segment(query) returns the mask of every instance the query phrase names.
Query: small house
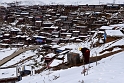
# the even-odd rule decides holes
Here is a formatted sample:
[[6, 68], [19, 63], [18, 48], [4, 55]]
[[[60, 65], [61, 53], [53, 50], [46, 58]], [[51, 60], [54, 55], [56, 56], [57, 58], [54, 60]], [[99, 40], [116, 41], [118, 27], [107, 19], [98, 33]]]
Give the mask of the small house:
[[67, 21], [68, 17], [69, 16], [60, 16], [59, 19], [60, 19], [64, 22], [65, 21]]
[[16, 48], [23, 47], [25, 45], [22, 43], [16, 43], [18, 44], [14, 43], [10, 45], [12, 46], [10, 47]]
[[80, 31], [73, 31], [72, 34], [73, 37], [78, 37], [80, 35]]
[[6, 8], [4, 6], [0, 6], [0, 21], [4, 20], [6, 15]]
[[92, 25], [92, 26], [96, 27], [95, 26], [99, 27], [108, 25], [108, 20], [104, 19], [106, 20], [100, 19], [95, 21], [94, 21]]
[[4, 34], [3, 37], [3, 39], [8, 39], [12, 36], [9, 34]]
[[34, 43], [39, 44], [45, 44], [46, 42], [46, 37], [42, 36], [33, 36], [33, 39]]
[[25, 42], [28, 37], [29, 36], [24, 35], [20, 36], [22, 35], [17, 35], [16, 37], [19, 42]]
[[44, 58], [45, 60], [45, 63], [47, 63], [47, 65], [54, 59], [55, 59], [56, 54], [52, 53], [47, 54]]
[[0, 13], [1, 17], [2, 15], [6, 15], [6, 8], [4, 6], [0, 6]]
[[76, 30], [81, 32], [82, 33], [86, 33], [88, 30], [87, 26], [76, 26], [75, 29]]
[[30, 13], [27, 11], [22, 11], [20, 14], [22, 17], [29, 16]]
[[122, 23], [124, 19], [120, 17], [113, 17], [115, 18], [111, 18], [110, 21], [111, 24], [115, 24]]
[[119, 30], [105, 30], [106, 38], [106, 42], [110, 42], [120, 38], [124, 37], [124, 34]]
[[15, 21], [15, 17], [11, 16], [8, 16], [7, 18], [7, 22], [10, 23], [11, 23]]
[[55, 26], [62, 26], [63, 24], [64, 23], [60, 20], [62, 19], [56, 19], [54, 22]]
[[56, 26], [51, 26], [49, 27], [43, 27], [43, 30], [46, 32], [53, 33], [51, 32], [58, 29], [58, 27]]
[[41, 27], [42, 23], [42, 21], [35, 21], [35, 26], [40, 27]]
[[50, 27], [54, 24], [50, 21], [43, 21], [42, 26], [43, 27]]
[[48, 44], [52, 43], [52, 38], [46, 38], [46, 44]]
[[101, 26], [99, 29], [100, 31], [111, 30], [115, 27], [111, 26]]
[[120, 8], [120, 6], [116, 4], [109, 4], [105, 6], [105, 10], [104, 11], [108, 13], [114, 13], [118, 12], [118, 11]]
[[104, 10], [105, 5], [95, 5], [94, 7], [94, 11], [99, 11], [97, 12], [101, 11], [105, 11]]
[[43, 17], [41, 16], [36, 16], [35, 19], [35, 21], [42, 21]]
[[72, 27], [73, 23], [70, 21], [64, 21], [62, 27], [64, 29], [70, 29]]
[[50, 65], [49, 66], [50, 68], [55, 67], [61, 64], [62, 64], [63, 61], [62, 60], [54, 59]]
[[9, 68], [5, 69], [0, 69], [0, 75], [1, 75], [0, 79], [0, 83], [16, 83], [18, 81], [17, 70], [16, 68]]
[[79, 35], [79, 37], [78, 35], [79, 39], [84, 40], [88, 37], [87, 36], [83, 36]]
[[64, 33], [60, 33], [60, 37], [62, 38], [66, 38], [68, 35], [72, 35], [72, 33], [66, 33], [62, 32]]
[[2, 43], [1, 45], [0, 43], [0, 48], [8, 48], [9, 46], [9, 44]]
[[43, 36], [47, 38], [49, 38], [53, 35], [51, 33], [45, 32], [41, 32], [40, 31], [39, 36]]
[[69, 39], [65, 38], [64, 39], [60, 39], [59, 43], [68, 43], [69, 41]]
[[60, 31], [55, 30], [53, 31], [52, 32], [52, 37], [56, 38], [60, 37]]
[[11, 40], [9, 39], [3, 39], [3, 41], [1, 42], [8, 44], [12, 43], [11, 42]]
[[18, 33], [18, 32], [22, 31], [18, 28], [11, 28], [10, 33], [12, 36], [16, 36]]

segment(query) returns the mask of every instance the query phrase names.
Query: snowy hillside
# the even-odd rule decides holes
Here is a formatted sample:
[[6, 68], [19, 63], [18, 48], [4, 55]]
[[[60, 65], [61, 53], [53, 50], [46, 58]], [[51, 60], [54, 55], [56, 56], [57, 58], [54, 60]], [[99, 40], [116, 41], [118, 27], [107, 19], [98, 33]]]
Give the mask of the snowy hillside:
[[119, 4], [120, 2], [120, 4], [124, 3], [124, 1], [122, 0], [103, 0], [105, 1], [101, 0], [94, 0], [90, 1], [86, 0], [0, 0], [0, 3], [3, 3], [8, 2], [6, 3], [10, 2], [19, 1], [22, 3], [20, 4], [27, 5], [36, 5], [41, 4], [39, 5], [48, 4], [60, 4], [69, 5], [67, 4], [73, 5], [86, 4], [101, 4], [114, 3]]
[[[43, 73], [32, 75], [34, 76], [29, 76], [21, 78], [24, 79], [18, 83], [36, 83], [68, 83], [123, 83], [124, 79], [123, 80], [124, 72], [124, 66], [123, 68], [124, 59], [123, 61], [124, 55], [123, 57], [124, 51], [121, 52], [117, 53], [116, 53], [109, 57], [103, 59], [97, 62], [97, 66], [95, 62], [87, 65], [85, 65], [86, 70], [85, 75], [86, 73], [85, 77], [83, 73], [82, 73], [84, 70], [84, 65], [77, 67], [77, 66], [66, 69], [62, 69], [57, 71], [48, 70], [41, 72]], [[99, 47], [98, 47], [91, 49], [91, 55], [96, 55], [95, 52], [99, 55], [99, 52], [105, 49], [108, 49], [114, 46], [124, 45], [124, 38], [123, 38], [119, 40], [114, 42], [107, 43]], [[78, 44], [67, 45], [64, 47], [61, 48], [65, 48], [67, 47], [72, 48], [73, 53], [74, 52], [78, 52], [78, 47], [81, 46], [87, 46], [91, 43], [89, 42], [87, 42], [87, 44], [82, 43]], [[118, 51], [119, 49], [124, 50], [120, 48], [115, 48], [110, 52]], [[109, 52], [105, 52], [106, 54]]]
[[[85, 77], [83, 73], [82, 73], [84, 70], [84, 65], [80, 66], [75, 66], [67, 69], [63, 69], [55, 71], [51, 70], [46, 70], [38, 74], [33, 74], [31, 77], [30, 75], [23, 77], [21, 81], [17, 82], [20, 83], [123, 83], [124, 79], [123, 80], [124, 74], [124, 69], [123, 65], [124, 61], [123, 58], [124, 58], [123, 54], [124, 54], [123, 48], [116, 47], [118, 48], [114, 48], [111, 52], [113, 52], [118, 50], [122, 50], [121, 52], [113, 54], [113, 55], [103, 59], [97, 62], [97, 66], [96, 63], [96, 62], [85, 65], [86, 70], [85, 75], [86, 73]], [[91, 56], [94, 55], [100, 55], [100, 52], [103, 50], [108, 49], [114, 46], [119, 46], [124, 45], [124, 38], [117, 40], [113, 42], [114, 41], [105, 44], [101, 46], [97, 47], [91, 49]], [[91, 42], [85, 42], [87, 43], [72, 44], [68, 44], [66, 45], [61, 47], [61, 49], [68, 48], [72, 48], [72, 52], [75, 52], [80, 53], [79, 49], [78, 51], [79, 46], [86, 47], [88, 47], [88, 49]], [[36, 52], [35, 50], [34, 53], [32, 51], [28, 51], [24, 53], [19, 55], [19, 56], [5, 64], [4, 66], [13, 64], [17, 62], [21, 59], [32, 55], [35, 55]], [[11, 76], [13, 75], [14, 76], [17, 74], [14, 72], [12, 72], [16, 70], [14, 69], [9, 69], [9, 71], [3, 70], [5, 71], [1, 71], [4, 69], [1, 69], [0, 75], [1, 79], [2, 77]], [[30, 63], [31, 64], [34, 62], [31, 60], [26, 62], [23, 65], [25, 64], [26, 65]], [[107, 51], [103, 53], [106, 54], [110, 52]], [[36, 60], [41, 59], [39, 58], [38, 58], [36, 59], [36, 56], [35, 57]], [[14, 49], [10, 50], [13, 51]], [[56, 64], [55, 62], [54, 64]], [[27, 67], [26, 68], [27, 70]]]
[[[103, 59], [97, 62], [97, 66], [96, 63], [96, 62], [85, 65], [86, 70], [85, 75], [86, 73], [85, 77], [83, 73], [82, 73], [84, 70], [84, 65], [77, 67], [79, 66], [72, 67], [67, 69], [63, 69], [55, 71], [49, 70], [44, 71], [39, 74], [36, 74], [32, 76], [28, 76], [21, 78], [24, 79], [18, 82], [19, 83], [123, 83], [124, 79], [123, 80], [124, 72], [124, 66], [123, 68], [124, 59], [123, 61], [124, 55], [123, 57], [124, 51], [121, 52], [117, 53], [116, 53], [109, 57]], [[113, 43], [114, 42], [107, 43], [102, 46], [91, 49], [91, 54], [94, 55], [95, 55], [95, 50], [99, 56], [99, 52], [103, 50], [103, 49], [107, 49], [113, 47], [113, 46], [124, 45], [124, 38], [123, 38], [119, 40]], [[83, 46], [87, 46], [91, 43], [90, 42], [86, 44], [88, 45], [82, 43], [78, 44], [67, 45], [63, 47], [62, 48], [62, 49], [68, 47], [72, 48], [73, 53], [74, 52], [78, 52], [78, 47], [82, 45]], [[110, 52], [119, 50], [119, 48], [115, 48]], [[107, 53], [109, 52], [104, 52]], [[114, 44], [111, 44], [112, 43]]]
[[[124, 59], [123, 61], [124, 55], [123, 57], [124, 52], [120, 52], [122, 53], [119, 53], [104, 59], [98, 62], [98, 64], [96, 67], [96, 63], [91, 63], [90, 66], [91, 67], [88, 71], [88, 75], [84, 76], [85, 75], [80, 73], [83, 71], [83, 66], [70, 68], [66, 70], [52, 71], [45, 71], [42, 73], [32, 76], [24, 77], [22, 81], [18, 82], [19, 83], [123, 83], [124, 79], [123, 80], [124, 74], [124, 65], [123, 67]], [[89, 65], [84, 66], [87, 68], [88, 68]], [[83, 81], [85, 82], [82, 82]]]

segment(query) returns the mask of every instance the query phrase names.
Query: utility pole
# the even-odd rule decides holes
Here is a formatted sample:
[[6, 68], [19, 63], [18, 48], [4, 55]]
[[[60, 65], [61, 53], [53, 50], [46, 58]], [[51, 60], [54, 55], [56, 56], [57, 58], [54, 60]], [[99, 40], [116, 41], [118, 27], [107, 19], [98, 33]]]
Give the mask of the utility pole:
[[113, 4], [115, 4], [115, 0], [113, 0]]
[[101, 3], [104, 3], [99, 0], [99, 5], [103, 4]]
[[100, 0], [99, 1], [99, 6], [100, 4]]

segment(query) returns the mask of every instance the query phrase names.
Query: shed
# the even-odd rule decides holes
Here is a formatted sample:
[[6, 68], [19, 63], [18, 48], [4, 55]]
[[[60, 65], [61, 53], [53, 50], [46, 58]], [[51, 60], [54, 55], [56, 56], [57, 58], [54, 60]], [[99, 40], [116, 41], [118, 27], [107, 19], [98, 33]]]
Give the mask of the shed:
[[124, 37], [124, 34], [119, 30], [105, 30], [106, 36], [106, 42], [110, 42], [119, 38], [120, 38]]
[[74, 37], [78, 37], [80, 35], [80, 31], [73, 31], [72, 34]]
[[40, 44], [45, 44], [46, 42], [46, 37], [42, 36], [33, 36], [33, 40], [34, 38], [35, 43]]
[[0, 48], [8, 48], [9, 46], [9, 44], [6, 44], [0, 43]]
[[62, 21], [66, 21], [68, 18], [68, 16], [61, 16], [59, 17]]
[[71, 52], [67, 54], [67, 60], [70, 65], [76, 65], [80, 63], [80, 55], [77, 53], [75, 53]]
[[0, 75], [1, 75], [0, 79], [0, 83], [16, 83], [18, 80], [17, 73], [17, 69], [15, 68], [8, 68], [6, 69], [0, 69]]
[[75, 30], [79, 31], [83, 33], [87, 32], [88, 29], [87, 26], [77, 26], [76, 25]]
[[31, 74], [31, 70], [22, 70], [24, 71], [20, 71], [20, 74], [21, 76], [25, 76]]
[[44, 59], [45, 59], [45, 63], [47, 63], [47, 65], [54, 59], [55, 59], [56, 54], [52, 53], [50, 53], [46, 55]]
[[42, 21], [35, 21], [35, 26], [40, 27], [41, 27], [42, 23]]
[[99, 30], [101, 31], [110, 30], [111, 30], [115, 27], [109, 26], [101, 26]]

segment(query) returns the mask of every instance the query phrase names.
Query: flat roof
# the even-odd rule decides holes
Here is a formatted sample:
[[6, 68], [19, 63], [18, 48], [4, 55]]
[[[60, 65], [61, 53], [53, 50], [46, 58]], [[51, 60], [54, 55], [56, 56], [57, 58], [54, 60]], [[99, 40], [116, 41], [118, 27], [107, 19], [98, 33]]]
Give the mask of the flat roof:
[[111, 30], [115, 27], [111, 26], [103, 26], [101, 27], [100, 28], [100, 29], [104, 29], [105, 30], [110, 29]]
[[113, 36], [120, 37], [124, 37], [124, 34], [119, 30], [105, 30], [105, 31], [108, 37], [109, 36]]
[[16, 68], [9, 68], [5, 69], [0, 69], [0, 79], [13, 77], [16, 77]]

